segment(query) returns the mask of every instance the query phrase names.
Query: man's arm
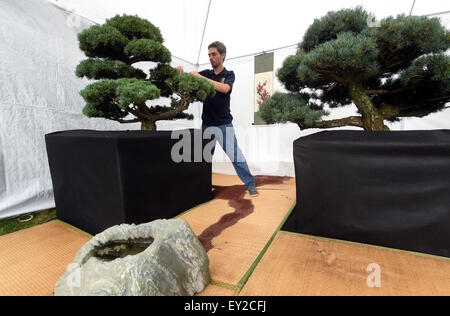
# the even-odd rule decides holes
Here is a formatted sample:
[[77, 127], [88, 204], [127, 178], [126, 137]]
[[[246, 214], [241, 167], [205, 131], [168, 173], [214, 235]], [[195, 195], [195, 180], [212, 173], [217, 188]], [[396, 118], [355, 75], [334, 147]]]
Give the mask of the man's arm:
[[227, 84], [222, 83], [212, 80], [201, 75], [197, 72], [195, 71], [191, 71], [190, 74], [203, 78], [214, 84], [215, 89], [216, 91], [221, 93], [226, 94], [231, 90], [231, 87]]
[[[203, 78], [214, 84], [215, 90], [217, 91], [225, 94], [229, 92], [231, 88], [230, 85], [226, 84], [223, 84], [219, 82], [212, 80], [201, 75], [197, 72], [195, 71], [191, 71], [190, 74]], [[176, 67], [177, 72], [181, 74], [182, 72], [183, 74], [184, 70], [182, 66], [177, 66], [179, 67]]]

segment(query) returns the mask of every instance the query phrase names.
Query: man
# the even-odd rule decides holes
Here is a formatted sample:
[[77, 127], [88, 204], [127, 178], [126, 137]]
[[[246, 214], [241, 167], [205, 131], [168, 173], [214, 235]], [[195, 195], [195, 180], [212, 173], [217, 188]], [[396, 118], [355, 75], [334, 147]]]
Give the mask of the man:
[[[195, 71], [189, 72], [193, 75], [204, 78], [214, 84], [216, 91], [216, 96], [212, 98], [208, 98], [204, 101], [202, 119], [202, 130], [213, 130], [214, 140], [218, 141], [232, 162], [237, 174], [252, 197], [258, 196], [258, 192], [255, 185], [255, 180], [249, 169], [246, 161], [241, 151], [238, 147], [232, 122], [233, 118], [230, 111], [230, 97], [235, 79], [234, 72], [226, 69], [223, 64], [226, 56], [226, 46], [222, 43], [217, 41], [212, 43], [208, 46], [208, 55], [213, 70], [204, 70], [199, 73]], [[179, 73], [183, 73], [183, 68], [180, 66], [176, 68]]]

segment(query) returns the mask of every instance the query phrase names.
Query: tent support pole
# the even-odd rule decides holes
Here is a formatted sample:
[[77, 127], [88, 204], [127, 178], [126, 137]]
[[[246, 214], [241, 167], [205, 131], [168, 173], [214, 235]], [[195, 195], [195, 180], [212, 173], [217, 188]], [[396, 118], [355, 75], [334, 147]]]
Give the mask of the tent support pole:
[[416, 3], [416, 0], [414, 0], [411, 8], [409, 16], [410, 15], [411, 16]]
[[209, 2], [207, 12], [203, 29], [202, 37], [200, 45], [199, 50], [198, 56], [196, 64], [196, 65], [198, 71], [200, 57], [201, 53], [201, 51], [203, 44], [205, 33], [207, 24], [212, 0], [209, 0]]

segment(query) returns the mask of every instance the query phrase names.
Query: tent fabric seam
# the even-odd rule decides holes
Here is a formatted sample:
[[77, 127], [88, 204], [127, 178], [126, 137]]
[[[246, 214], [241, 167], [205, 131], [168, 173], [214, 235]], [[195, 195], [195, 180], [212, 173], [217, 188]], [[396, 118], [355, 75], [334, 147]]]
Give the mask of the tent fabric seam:
[[[55, 112], [68, 114], [82, 116], [84, 115], [82, 113], [60, 110], [53, 108], [46, 108], [48, 107], [30, 105], [13, 103], [8, 103], [4, 102], [6, 103], [0, 103], [0, 109], [3, 108], [12, 108], [17, 106], [25, 108], [27, 108], [35, 110], [42, 110]], [[3, 105], [8, 105], [4, 107], [3, 106]]]

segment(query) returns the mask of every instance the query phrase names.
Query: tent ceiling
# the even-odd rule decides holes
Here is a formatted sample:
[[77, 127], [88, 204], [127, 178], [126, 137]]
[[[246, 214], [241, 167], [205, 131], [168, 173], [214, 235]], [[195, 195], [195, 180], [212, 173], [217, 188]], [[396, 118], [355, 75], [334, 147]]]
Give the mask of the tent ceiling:
[[449, 12], [450, 10], [450, 5], [447, 1], [431, 0], [427, 1], [423, 0], [416, 0], [412, 14], [417, 15], [426, 15], [444, 12]]
[[[165, 39], [165, 44], [171, 51], [173, 55], [194, 64], [208, 64], [207, 47], [212, 41], [219, 40], [226, 44], [228, 51], [228, 58], [266, 51], [277, 48], [296, 44], [300, 42], [306, 29], [315, 19], [325, 15], [328, 11], [361, 5], [367, 10], [375, 14], [377, 18], [382, 18], [390, 15], [409, 14], [413, 6], [414, 0], [320, 0], [313, 3], [305, 1], [287, 0], [229, 0], [225, 1], [209, 0], [127, 0], [47, 0], [61, 7], [99, 23], [103, 23], [106, 19], [118, 14], [133, 14], [147, 19], [160, 28]], [[413, 14], [418, 15], [428, 14], [445, 11], [449, 9], [444, 1], [436, 0], [416, 0], [414, 5]], [[205, 23], [207, 17], [206, 29]]]

